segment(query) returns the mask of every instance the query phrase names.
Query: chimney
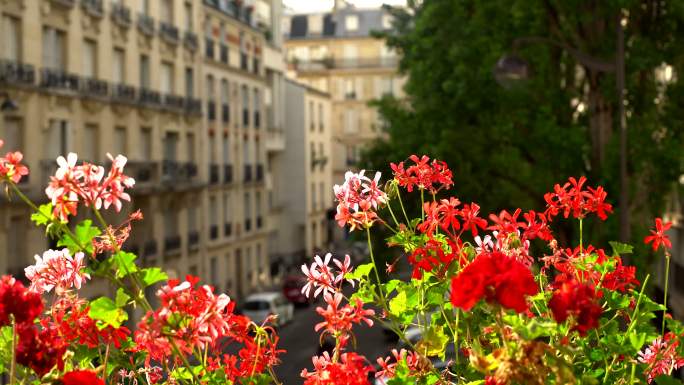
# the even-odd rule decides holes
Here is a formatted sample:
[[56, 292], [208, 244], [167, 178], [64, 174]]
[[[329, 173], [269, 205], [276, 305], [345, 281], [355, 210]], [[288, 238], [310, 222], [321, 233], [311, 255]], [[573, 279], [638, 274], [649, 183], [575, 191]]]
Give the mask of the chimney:
[[334, 4], [333, 11], [337, 11], [347, 7], [350, 5], [344, 0], [334, 0]]

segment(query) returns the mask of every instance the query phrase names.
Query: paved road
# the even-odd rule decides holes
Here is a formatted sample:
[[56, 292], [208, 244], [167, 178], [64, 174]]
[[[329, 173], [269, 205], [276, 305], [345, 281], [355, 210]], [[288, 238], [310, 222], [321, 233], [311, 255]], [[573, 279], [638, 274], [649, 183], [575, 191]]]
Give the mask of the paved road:
[[[279, 330], [280, 344], [287, 352], [282, 355], [282, 363], [276, 369], [276, 373], [284, 385], [295, 385], [302, 384], [303, 380], [300, 376], [302, 369], [313, 370], [311, 357], [316, 354], [320, 335], [314, 331], [314, 325], [323, 319], [314, 311], [319, 304], [295, 310], [294, 321]], [[375, 363], [376, 358], [385, 354], [388, 350], [389, 343], [387, 342], [379, 325], [369, 328], [365, 324], [355, 326], [354, 331], [357, 341], [357, 352], [365, 355], [371, 363]]]

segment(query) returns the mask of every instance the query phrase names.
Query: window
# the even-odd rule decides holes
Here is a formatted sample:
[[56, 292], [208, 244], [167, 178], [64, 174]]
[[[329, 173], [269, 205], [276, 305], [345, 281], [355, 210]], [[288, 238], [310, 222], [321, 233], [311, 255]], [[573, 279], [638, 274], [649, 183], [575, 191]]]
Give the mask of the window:
[[316, 186], [315, 183], [312, 183], [311, 186], [311, 211], [315, 211], [317, 204], [316, 190]]
[[209, 210], [210, 224], [213, 228], [213, 226], [218, 226], [218, 212], [217, 201], [215, 196], [210, 196], [209, 201]]
[[98, 126], [93, 124], [85, 124], [82, 140], [82, 149], [80, 153], [84, 159], [93, 162], [97, 162], [99, 154]]
[[194, 75], [193, 70], [191, 67], [187, 67], [185, 71], [185, 85], [186, 97], [189, 98], [193, 98], [194, 96]]
[[249, 139], [245, 138], [244, 142], [243, 157], [243, 161], [244, 165], [248, 166], [250, 163], [251, 156], [250, 151]]
[[241, 90], [242, 96], [243, 119], [243, 125], [246, 129], [249, 125], [249, 91], [247, 86], [243, 85]]
[[245, 191], [244, 196], [244, 211], [245, 227], [245, 231], [249, 231], [251, 226], [251, 198], [249, 193]]
[[174, 161], [178, 159], [177, 155], [178, 137], [178, 133], [174, 132], [167, 132], [163, 140], [164, 149], [163, 160]]
[[358, 118], [357, 111], [353, 109], [347, 109], [344, 113], [344, 132], [349, 134], [358, 133], [359, 129], [358, 124]]
[[346, 99], [355, 99], [356, 97], [356, 86], [355, 82], [353, 78], [347, 78], [346, 80], [345, 78], [345, 83], [344, 94]]
[[184, 6], [185, 20], [184, 26], [187, 31], [191, 31], [194, 29], [193, 26], [193, 20], [192, 3], [190, 2], [185, 2]]
[[224, 224], [228, 224], [232, 223], [232, 218], [230, 217], [231, 207], [230, 196], [227, 192], [223, 194], [223, 212]]
[[152, 132], [151, 128], [147, 127], [142, 127], [140, 134], [140, 152], [141, 150], [140, 158], [147, 161], [151, 160], [152, 148]]
[[4, 130], [0, 132], [0, 134], [4, 141], [4, 148], [8, 151], [23, 151], [23, 141], [22, 122], [20, 119], [12, 117], [5, 117], [3, 126]]
[[191, 234], [192, 233], [197, 231], [197, 208], [193, 200], [190, 200], [190, 203], [189, 203], [187, 212], [188, 216], [188, 230]]
[[2, 19], [3, 30], [2, 28], [2, 40], [4, 48], [1, 57], [8, 60], [17, 62], [21, 61], [21, 32], [19, 19], [3, 14]]
[[173, 66], [171, 63], [163, 62], [161, 66], [160, 87], [160, 91], [165, 94], [172, 94], [174, 89], [173, 84]]
[[323, 14], [312, 14], [307, 16], [307, 25], [308, 29], [307, 33], [311, 35], [316, 35], [314, 34], [321, 35], [323, 28]]
[[88, 39], [85, 39], [83, 47], [83, 66], [82, 71], [84, 76], [90, 78], [97, 78], [97, 47], [96, 42]]
[[347, 15], [345, 19], [345, 26], [347, 31], [354, 31], [358, 30], [359, 24], [359, 20], [358, 15]]
[[173, 24], [173, 0], [162, 0], [161, 2], [160, 13], [160, 18], [161, 22], [167, 23], [169, 24]]
[[315, 114], [314, 103], [313, 101], [309, 101], [308, 112], [309, 110], [309, 119], [310, 131], [314, 132], [315, 128]]
[[[256, 193], [255, 191], [255, 201], [256, 211], [257, 221], [261, 221], [262, 211], [261, 192], [257, 191]], [[261, 223], [257, 222], [257, 227], [261, 227]]]
[[66, 41], [64, 32], [51, 27], [43, 27], [43, 52], [42, 59], [44, 67], [60, 70], [66, 70]]
[[253, 109], [255, 118], [254, 125], [258, 129], [260, 125], [260, 117], [261, 99], [259, 89], [255, 88], [254, 87], [253, 94]]
[[70, 143], [70, 125], [68, 121], [64, 120], [51, 120], [48, 130], [48, 134], [44, 142], [45, 146], [43, 152], [46, 156], [47, 159], [54, 159], [61, 155], [66, 155], [71, 148]]
[[214, 78], [212, 75], [208, 75], [207, 78], [207, 87], [206, 85], [207, 99], [210, 101], [214, 101], [215, 91]]
[[325, 186], [323, 182], [320, 182], [319, 186], [320, 196], [320, 205], [321, 209], [326, 208], [327, 202], [327, 195], [325, 191]]
[[227, 105], [229, 102], [229, 84], [227, 80], [226, 79], [222, 79], [221, 84], [221, 100], [222, 104]]
[[187, 160], [192, 163], [195, 163], [196, 159], [195, 148], [195, 135], [192, 133], [186, 133]]
[[140, 55], [140, 88], [150, 89], [150, 66], [149, 57], [146, 55]]
[[113, 70], [112, 79], [114, 84], [121, 84], [125, 83], [125, 51], [119, 48], [115, 48], [114, 51], [112, 60], [113, 62]]
[[223, 161], [226, 165], [231, 163], [230, 160], [230, 139], [229, 135], [224, 135], [222, 140], [223, 154]]
[[149, 15], [149, 0], [139, 0], [140, 8], [140, 12], [144, 15]]
[[319, 129], [320, 133], [324, 131], [324, 108], [322, 103], [320, 103], [318, 107]]
[[114, 128], [113, 149], [113, 155], [122, 154], [127, 154], [126, 129], [124, 126], [118, 126]]

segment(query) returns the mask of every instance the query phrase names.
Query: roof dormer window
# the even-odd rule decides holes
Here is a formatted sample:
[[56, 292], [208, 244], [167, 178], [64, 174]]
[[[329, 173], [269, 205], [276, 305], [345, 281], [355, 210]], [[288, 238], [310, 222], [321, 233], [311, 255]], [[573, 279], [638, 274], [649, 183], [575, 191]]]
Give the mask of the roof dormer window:
[[345, 26], [347, 31], [357, 31], [359, 27], [359, 19], [358, 15], [347, 15], [345, 19]]

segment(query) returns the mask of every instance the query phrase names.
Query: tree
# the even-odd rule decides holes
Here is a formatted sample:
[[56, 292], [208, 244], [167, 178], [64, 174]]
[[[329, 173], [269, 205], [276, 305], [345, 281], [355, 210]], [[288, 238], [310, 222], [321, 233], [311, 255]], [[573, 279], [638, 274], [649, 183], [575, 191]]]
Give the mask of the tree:
[[[684, 72], [684, 30], [684, 3], [675, 1], [501, 0], [429, 0], [421, 2], [410, 1], [406, 8], [387, 8], [395, 17], [394, 30], [379, 35], [401, 54], [400, 70], [407, 76], [406, 100], [384, 99], [376, 103], [387, 124], [389, 140], [376, 142], [366, 154], [367, 166], [379, 168], [388, 159], [403, 159], [410, 153], [425, 154], [445, 160], [453, 170], [458, 193], [464, 202], [478, 196], [484, 211], [507, 207], [510, 201], [524, 202], [523, 208], [543, 208], [542, 194], [569, 176], [587, 175], [592, 183], [606, 186], [610, 198], [616, 206], [619, 193], [618, 100], [615, 90], [615, 74], [597, 71], [582, 65], [568, 50], [576, 50], [608, 62], [615, 60], [617, 22], [621, 13], [627, 16], [625, 28], [629, 191], [633, 235], [643, 234], [648, 218], [661, 213], [668, 197], [684, 170], [684, 82], [675, 75]], [[493, 68], [501, 56], [514, 54], [529, 63], [533, 75], [506, 89], [495, 82]], [[614, 215], [597, 234], [617, 240], [618, 215]], [[519, 38], [542, 37], [554, 43], [514, 44]], [[674, 75], [669, 83], [663, 80], [670, 69]], [[564, 236], [574, 236], [567, 228]]]

